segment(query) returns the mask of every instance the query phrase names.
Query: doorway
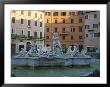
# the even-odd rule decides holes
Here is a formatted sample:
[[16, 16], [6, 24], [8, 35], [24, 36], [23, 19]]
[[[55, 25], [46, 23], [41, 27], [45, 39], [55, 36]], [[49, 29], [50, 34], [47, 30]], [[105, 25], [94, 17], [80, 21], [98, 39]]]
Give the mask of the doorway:
[[26, 44], [26, 51], [29, 51], [31, 48], [31, 44], [32, 43], [28, 42]]
[[19, 51], [23, 50], [21, 49], [24, 48], [24, 45], [19, 45]]

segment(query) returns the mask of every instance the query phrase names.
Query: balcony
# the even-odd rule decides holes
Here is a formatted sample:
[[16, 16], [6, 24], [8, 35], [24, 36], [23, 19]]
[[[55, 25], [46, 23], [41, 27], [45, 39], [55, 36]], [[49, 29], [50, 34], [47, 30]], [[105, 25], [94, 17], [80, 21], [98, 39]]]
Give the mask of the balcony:
[[25, 40], [27, 37], [24, 35], [11, 34], [11, 39], [16, 39]]
[[16, 39], [17, 38], [17, 34], [11, 34], [11, 39]]
[[40, 37], [28, 36], [23, 35], [11, 34], [11, 39], [15, 40], [13, 39], [24, 40], [36, 40], [40, 41], [44, 40], [44, 37]]
[[93, 29], [89, 29], [88, 32], [94, 32], [94, 30]]
[[32, 36], [28, 36], [27, 39], [28, 40], [33, 40], [33, 37]]
[[46, 38], [42, 37], [37, 37], [38, 42], [39, 41], [42, 41]]
[[69, 32], [61, 32], [60, 35], [69, 35]]
[[44, 37], [40, 37], [28, 36], [27, 40], [35, 40], [40, 41], [44, 40]]

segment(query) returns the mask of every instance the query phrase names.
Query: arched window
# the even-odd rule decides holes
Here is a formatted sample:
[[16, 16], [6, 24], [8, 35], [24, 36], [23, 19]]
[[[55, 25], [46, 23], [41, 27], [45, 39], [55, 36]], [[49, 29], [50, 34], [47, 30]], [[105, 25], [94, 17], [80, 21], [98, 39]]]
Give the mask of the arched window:
[[49, 47], [51, 45], [48, 44], [45, 46]]
[[12, 23], [15, 23], [15, 17], [12, 17]]

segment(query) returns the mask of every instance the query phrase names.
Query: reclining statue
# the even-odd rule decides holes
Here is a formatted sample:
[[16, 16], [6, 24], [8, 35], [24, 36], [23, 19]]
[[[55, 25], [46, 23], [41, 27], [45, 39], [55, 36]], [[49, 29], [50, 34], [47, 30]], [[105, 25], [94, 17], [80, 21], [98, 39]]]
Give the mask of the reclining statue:
[[69, 56], [74, 57], [72, 56], [77, 56], [78, 52], [78, 50], [76, 46], [74, 46], [74, 50], [73, 51], [71, 50], [72, 46], [69, 46], [69, 47], [66, 54]]
[[20, 50], [17, 56], [24, 57], [25, 56], [27, 51], [24, 50], [24, 48], [21, 48], [21, 52]]

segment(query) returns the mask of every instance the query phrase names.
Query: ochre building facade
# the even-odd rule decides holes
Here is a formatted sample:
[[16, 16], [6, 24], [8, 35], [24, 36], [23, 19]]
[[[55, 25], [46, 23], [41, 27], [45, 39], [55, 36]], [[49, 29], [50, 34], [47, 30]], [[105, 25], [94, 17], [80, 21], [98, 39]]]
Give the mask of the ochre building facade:
[[72, 45], [72, 46], [76, 45], [76, 46], [80, 48], [78, 49], [82, 49], [84, 44], [84, 35], [85, 37], [84, 32], [85, 32], [84, 27], [84, 18], [83, 11], [61, 11], [57, 10], [59, 11], [46, 11], [45, 14], [45, 45], [53, 47], [51, 46], [53, 46], [52, 35], [53, 32], [58, 33], [60, 40], [61, 44], [65, 51], [68, 47], [68, 46]]

